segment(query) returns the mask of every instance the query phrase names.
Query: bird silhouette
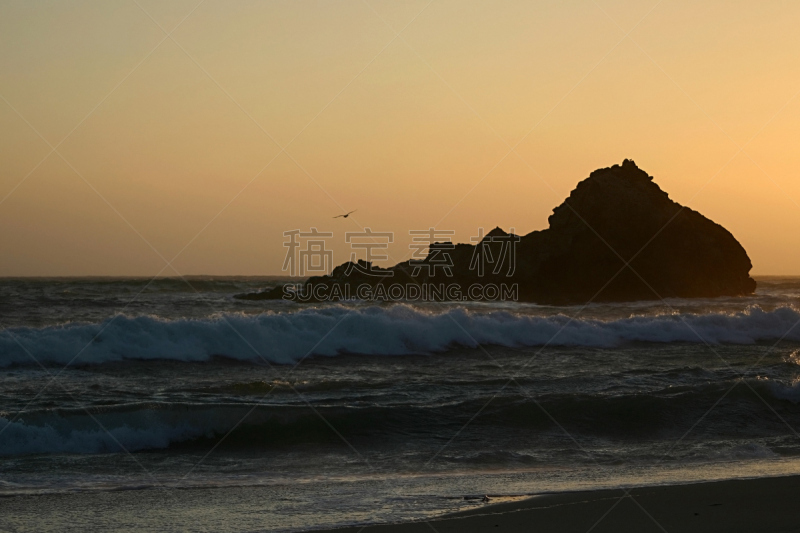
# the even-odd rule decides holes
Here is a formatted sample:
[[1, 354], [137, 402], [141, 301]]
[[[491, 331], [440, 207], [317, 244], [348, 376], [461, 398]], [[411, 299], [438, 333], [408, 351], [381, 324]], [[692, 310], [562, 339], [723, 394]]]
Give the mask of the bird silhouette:
[[333, 217], [331, 218], [346, 218], [351, 214], [355, 212], [357, 210], [354, 210], [344, 214]]

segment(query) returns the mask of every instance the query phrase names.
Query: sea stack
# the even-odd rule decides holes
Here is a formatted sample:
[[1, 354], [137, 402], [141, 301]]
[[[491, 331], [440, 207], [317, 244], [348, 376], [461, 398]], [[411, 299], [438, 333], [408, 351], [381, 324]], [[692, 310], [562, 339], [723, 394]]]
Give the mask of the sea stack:
[[550, 228], [523, 236], [519, 246], [519, 258], [526, 262], [520, 273], [521, 290], [528, 301], [578, 303], [589, 301], [623, 301], [646, 300], [676, 297], [687, 298], [749, 295], [755, 291], [756, 283], [749, 275], [752, 264], [745, 250], [729, 231], [695, 211], [673, 201], [653, 180], [630, 159], [619, 165], [597, 170], [579, 184], [549, 218]]
[[[433, 243], [426, 261], [440, 261], [445, 253], [449, 259], [451, 276], [446, 276], [441, 269], [416, 268], [420, 264], [407, 261], [381, 271], [391, 273], [391, 278], [365, 275], [345, 264], [334, 269], [331, 275], [309, 278], [305, 288], [318, 284], [348, 288], [335, 294], [355, 294], [358, 285], [423, 284], [444, 283], [461, 287], [441, 299], [472, 300], [469, 287], [475, 284], [515, 284], [517, 300], [545, 304], [568, 305], [596, 302], [655, 300], [666, 298], [706, 298], [751, 295], [757, 284], [749, 275], [752, 265], [746, 251], [728, 230], [693, 210], [672, 201], [650, 176], [627, 158], [622, 164], [593, 171], [549, 217], [549, 228], [518, 237], [497, 228], [489, 232], [480, 244], [452, 244]], [[487, 246], [495, 259], [505, 255], [503, 237], [515, 241], [513, 273], [506, 268], [496, 271], [491, 266], [481, 275], [475, 267], [476, 246]], [[287, 292], [280, 286], [266, 292], [238, 296], [247, 299], [285, 299]]]

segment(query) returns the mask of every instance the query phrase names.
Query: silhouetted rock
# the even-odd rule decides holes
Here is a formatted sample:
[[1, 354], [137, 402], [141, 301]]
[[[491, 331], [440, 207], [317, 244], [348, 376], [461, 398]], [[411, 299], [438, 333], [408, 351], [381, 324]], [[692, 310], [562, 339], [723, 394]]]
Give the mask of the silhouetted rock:
[[550, 228], [521, 238], [519, 257], [529, 261], [523, 271], [542, 281], [520, 281], [521, 287], [530, 288], [530, 300], [584, 302], [596, 295], [595, 301], [615, 301], [686, 297], [740, 296], [754, 293], [756, 283], [749, 275], [752, 265], [747, 253], [730, 232], [697, 212], [673, 201], [632, 160], [625, 160], [622, 165], [595, 171], [575, 189], [561, 206], [549, 217]]
[[232, 297], [236, 299], [245, 300], [271, 300], [282, 299], [284, 295], [284, 287], [283, 283], [259, 292], [236, 294]]
[[[427, 259], [421, 264], [408, 261], [380, 271], [394, 275], [384, 278], [366, 275], [348, 263], [335, 268], [331, 275], [308, 279], [307, 287], [317, 284], [348, 286], [349, 292], [339, 291], [355, 298], [357, 285], [422, 284], [456, 284], [462, 288], [456, 299], [471, 299], [467, 288], [474, 284], [517, 284], [519, 300], [550, 304], [580, 304], [592, 301], [628, 301], [680, 297], [687, 298], [749, 295], [755, 291], [756, 283], [749, 275], [752, 265], [746, 251], [726, 229], [698, 213], [671, 200], [650, 177], [629, 159], [621, 164], [597, 170], [579, 184], [549, 218], [550, 228], [519, 237], [497, 228], [489, 232], [478, 246], [490, 251], [495, 263], [486, 263], [482, 278], [478, 272], [476, 244], [432, 243]], [[452, 277], [446, 276], [443, 268], [426, 269], [426, 264], [441, 261], [443, 254], [449, 255]], [[508, 270], [510, 260], [508, 243], [516, 240], [513, 272]], [[279, 286], [269, 293], [269, 298], [281, 298], [286, 293]], [[494, 270], [503, 255], [506, 262], [501, 269]], [[437, 299], [455, 299], [452, 295]]]

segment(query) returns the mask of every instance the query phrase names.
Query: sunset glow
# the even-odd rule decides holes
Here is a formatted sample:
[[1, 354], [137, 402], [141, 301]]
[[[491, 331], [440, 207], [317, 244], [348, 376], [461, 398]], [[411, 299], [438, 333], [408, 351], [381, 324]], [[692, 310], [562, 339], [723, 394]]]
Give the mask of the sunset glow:
[[[281, 274], [283, 231], [313, 227], [335, 233], [335, 264], [349, 258], [343, 232], [369, 228], [396, 233], [388, 264], [408, 257], [409, 230], [433, 226], [456, 231], [455, 241], [467, 242], [481, 228], [514, 228], [521, 234], [546, 227], [549, 214], [590, 171], [632, 158], [673, 198], [728, 228], [749, 252], [756, 275], [800, 272], [800, 154], [800, 101], [798, 5], [782, 2], [521, 2], [426, 1], [396, 2], [186, 1], [140, 2], [4, 2], [0, 7], [0, 135], [0, 275], [72, 275]], [[346, 220], [331, 217], [355, 209], [359, 210]]]

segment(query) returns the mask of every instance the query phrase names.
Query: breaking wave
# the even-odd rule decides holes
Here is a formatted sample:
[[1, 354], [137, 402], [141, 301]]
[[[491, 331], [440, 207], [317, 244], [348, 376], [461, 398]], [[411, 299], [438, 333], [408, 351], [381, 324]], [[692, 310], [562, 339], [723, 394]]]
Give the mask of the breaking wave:
[[99, 323], [74, 323], [40, 328], [20, 327], [0, 330], [0, 366], [43, 363], [99, 363], [112, 361], [165, 359], [200, 363], [219, 356], [245, 361], [289, 364], [308, 356], [331, 356], [344, 353], [375, 355], [427, 354], [441, 352], [456, 346], [475, 347], [478, 343], [513, 347], [549, 345], [562, 346], [612, 347], [634, 342], [668, 343], [672, 342], [750, 344], [761, 341], [782, 339], [800, 341], [800, 313], [789, 306], [767, 311], [755, 307], [736, 313], [681, 314], [631, 317], [617, 320], [572, 319], [564, 315], [541, 317], [502, 311], [480, 311], [457, 308], [434, 312], [406, 305], [357, 308], [339, 306], [290, 312], [272, 312], [256, 315], [226, 314], [204, 319], [183, 319], [169, 320], [146, 316], [134, 317], [119, 315]]
[[[544, 439], [553, 434], [560, 436], [563, 429], [553, 426], [551, 415], [562, 422], [568, 432], [607, 439], [677, 439], [723, 397], [727, 400], [719, 405], [705, 427], [720, 438], [755, 438], [786, 436], [785, 422], [797, 424], [798, 384], [756, 378], [747, 380], [748, 386], [736, 386], [738, 379], [631, 394], [555, 393], [537, 395], [536, 400], [514, 393], [496, 397], [490, 404], [481, 396], [434, 407], [418, 404], [402, 404], [349, 406], [317, 405], [313, 411], [302, 405], [255, 404], [226, 402], [202, 405], [176, 402], [139, 403], [81, 409], [34, 409], [16, 417], [8, 413], [0, 413], [0, 457], [49, 453], [101, 454], [196, 446], [205, 451], [224, 437], [227, 448], [256, 449], [325, 443], [339, 443], [340, 434], [349, 441], [372, 439], [385, 443], [400, 438], [440, 438], [442, 431], [452, 435], [463, 427], [464, 421], [473, 418], [471, 428], [475, 435], [488, 435], [495, 444], [518, 441], [521, 434]], [[764, 406], [751, 388], [773, 405], [782, 418], [764, 416]], [[793, 447], [780, 453], [797, 453]]]

